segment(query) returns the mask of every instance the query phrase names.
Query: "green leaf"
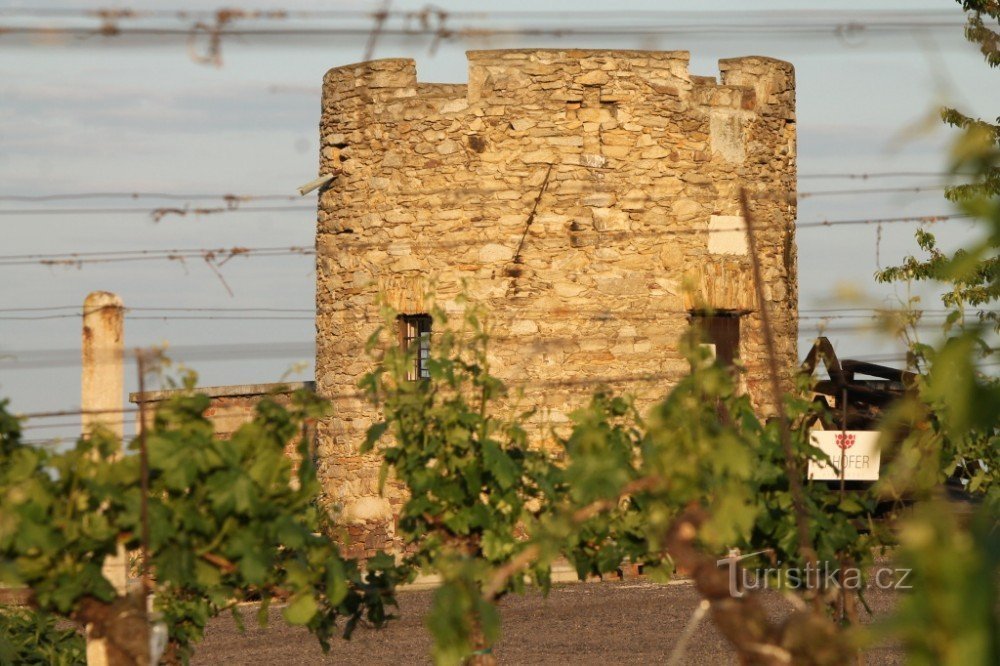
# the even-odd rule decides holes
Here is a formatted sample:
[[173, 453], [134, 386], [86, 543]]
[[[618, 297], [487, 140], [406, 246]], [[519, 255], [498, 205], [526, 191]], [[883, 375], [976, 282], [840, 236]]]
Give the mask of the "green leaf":
[[519, 480], [519, 470], [517, 466], [507, 453], [503, 451], [495, 441], [488, 439], [482, 442], [483, 461], [486, 468], [496, 479], [500, 487], [504, 489], [512, 487]]
[[264, 595], [261, 600], [260, 606], [257, 613], [257, 619], [258, 623], [262, 628], [266, 628], [269, 623], [269, 612], [272, 598], [268, 595]]
[[651, 581], [661, 584], [667, 584], [673, 579], [674, 573], [674, 568], [672, 562], [666, 560], [657, 565], [645, 565], [642, 570], [644, 575], [648, 576]]
[[366, 453], [372, 450], [385, 433], [389, 425], [388, 422], [382, 421], [374, 424], [367, 429], [365, 441], [363, 443], [361, 447], [361, 452]]
[[303, 592], [291, 598], [288, 605], [283, 612], [284, 619], [293, 625], [304, 625], [309, 623], [318, 611], [318, 605], [313, 595], [308, 592]]
[[348, 583], [345, 574], [343, 564], [339, 558], [333, 557], [327, 563], [326, 586], [326, 593], [330, 606], [337, 607], [344, 600], [348, 592]]
[[251, 551], [247, 551], [239, 559], [237, 565], [240, 572], [246, 582], [252, 585], [261, 585], [266, 581], [268, 574], [268, 562], [262, 553]]

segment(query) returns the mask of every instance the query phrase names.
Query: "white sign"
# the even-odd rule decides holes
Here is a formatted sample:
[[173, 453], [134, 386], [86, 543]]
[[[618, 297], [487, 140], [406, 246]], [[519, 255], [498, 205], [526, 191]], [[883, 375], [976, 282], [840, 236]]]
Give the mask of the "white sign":
[[844, 480], [877, 481], [879, 477], [880, 451], [878, 444], [879, 433], [875, 431], [813, 431], [811, 435], [812, 443], [826, 453], [833, 462], [832, 466], [822, 461], [810, 461], [808, 467], [808, 478], [818, 480], [837, 480], [841, 479], [839, 470], [843, 459]]

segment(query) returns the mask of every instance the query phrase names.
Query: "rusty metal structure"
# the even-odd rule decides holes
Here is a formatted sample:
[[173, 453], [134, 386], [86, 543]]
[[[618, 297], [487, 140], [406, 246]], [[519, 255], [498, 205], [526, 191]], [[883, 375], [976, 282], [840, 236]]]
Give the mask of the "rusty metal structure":
[[812, 376], [821, 361], [830, 379], [816, 381], [813, 390], [829, 411], [832, 421], [845, 430], [876, 430], [884, 409], [911, 391], [916, 378], [914, 373], [864, 361], [838, 358], [828, 338], [819, 336], [801, 366], [803, 374]]

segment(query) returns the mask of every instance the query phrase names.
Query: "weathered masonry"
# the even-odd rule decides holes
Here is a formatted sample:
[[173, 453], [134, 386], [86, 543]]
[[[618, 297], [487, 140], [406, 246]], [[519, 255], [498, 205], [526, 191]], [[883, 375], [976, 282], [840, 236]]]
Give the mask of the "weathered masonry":
[[797, 290], [794, 234], [796, 177], [794, 71], [789, 63], [755, 56], [720, 61], [721, 80], [688, 74], [688, 52], [515, 50], [470, 52], [468, 85], [418, 83], [413, 60], [382, 60], [335, 68], [324, 77], [321, 174], [339, 173], [319, 197], [317, 243], [317, 392], [336, 397], [334, 416], [319, 426], [318, 462], [327, 497], [348, 526], [358, 553], [380, 547], [393, 536], [393, 507], [402, 499], [395, 488], [378, 495], [378, 459], [360, 456], [357, 449], [376, 414], [356, 393], [356, 382], [370, 367], [363, 344], [379, 323], [379, 294], [404, 315], [401, 334], [418, 346], [426, 333], [427, 293], [451, 310], [465, 280], [469, 296], [489, 307], [496, 331], [494, 371], [526, 393], [524, 403], [537, 405], [540, 437], [602, 384], [634, 394], [641, 408], [654, 403], [689, 368], [677, 349], [680, 336], [694, 322], [710, 333], [720, 361], [738, 357], [746, 366], [746, 389], [760, 408], [768, 411], [760, 306], [755, 299], [739, 191], [744, 187], [750, 196], [765, 294], [775, 325], [781, 366], [789, 375], [797, 360]]

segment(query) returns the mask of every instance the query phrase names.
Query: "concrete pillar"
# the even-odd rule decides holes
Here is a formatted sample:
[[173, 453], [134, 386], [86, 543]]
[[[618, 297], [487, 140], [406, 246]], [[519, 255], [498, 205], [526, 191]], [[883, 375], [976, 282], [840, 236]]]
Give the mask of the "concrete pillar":
[[99, 422], [120, 437], [124, 435], [123, 421], [124, 371], [123, 359], [124, 345], [124, 308], [120, 297], [113, 293], [100, 291], [90, 293], [84, 301], [82, 340], [82, 382], [81, 400], [83, 433], [88, 436]]
[[[81, 402], [83, 436], [89, 436], [98, 424], [102, 424], [121, 439], [124, 434], [124, 308], [120, 297], [110, 292], [97, 291], [89, 294], [85, 300], [83, 308]], [[125, 595], [127, 587], [127, 559], [124, 549], [120, 549], [118, 556], [110, 558], [105, 562], [103, 572], [106, 578], [113, 584], [120, 595]]]

